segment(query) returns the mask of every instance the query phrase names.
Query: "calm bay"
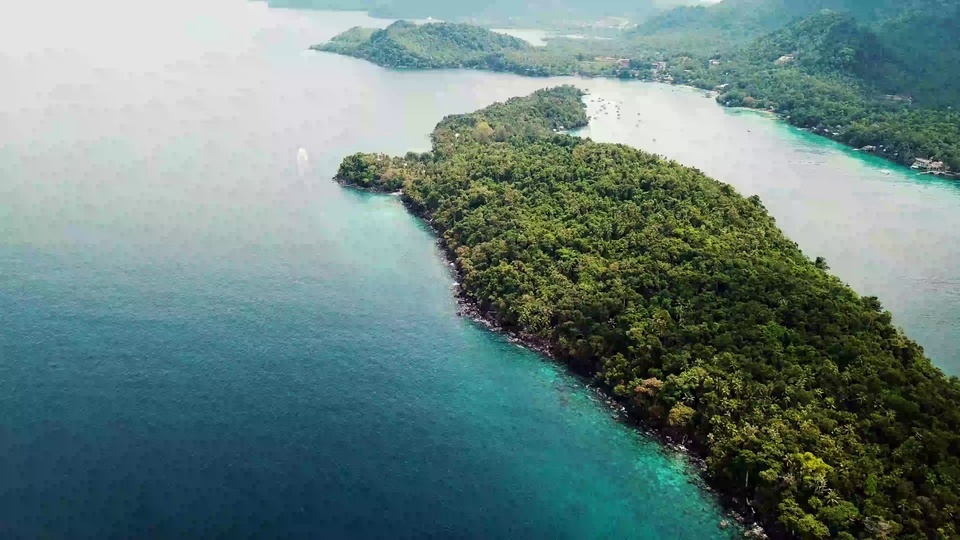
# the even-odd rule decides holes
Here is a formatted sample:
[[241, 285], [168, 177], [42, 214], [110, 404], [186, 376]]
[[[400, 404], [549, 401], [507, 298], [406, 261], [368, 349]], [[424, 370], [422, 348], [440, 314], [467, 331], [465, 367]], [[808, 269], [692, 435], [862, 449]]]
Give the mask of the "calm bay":
[[[620, 120], [609, 105], [582, 134], [599, 140], [624, 142], [677, 159], [761, 198], [784, 229], [810, 256], [824, 255], [836, 273], [862, 293], [877, 295], [939, 366], [960, 373], [960, 248], [956, 235], [960, 186], [928, 178], [848, 151], [753, 113], [724, 110], [695, 91], [658, 85], [569, 79], [534, 79], [468, 71], [398, 72], [305, 48], [354, 25], [386, 25], [361, 14], [293, 11], [237, 0], [134, 5], [116, 0], [96, 0], [80, 5], [64, 2], [0, 7], [0, 78], [11, 81], [0, 104], [0, 529], [0, 537], [374, 537], [727, 538], [717, 500], [701, 488], [689, 463], [616, 420], [596, 395], [563, 369], [457, 316], [451, 276], [429, 232], [393, 198], [346, 191], [329, 181], [343, 155], [358, 151], [404, 152], [429, 147], [428, 133], [440, 118], [559, 83], [573, 82], [619, 107]], [[295, 160], [300, 147], [310, 155], [302, 175]]]

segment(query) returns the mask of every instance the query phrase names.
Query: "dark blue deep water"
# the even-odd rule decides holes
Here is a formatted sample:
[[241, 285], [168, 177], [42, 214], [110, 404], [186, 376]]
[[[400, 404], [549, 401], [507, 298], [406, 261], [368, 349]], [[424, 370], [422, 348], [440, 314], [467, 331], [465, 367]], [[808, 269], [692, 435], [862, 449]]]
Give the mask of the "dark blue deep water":
[[[451, 276], [430, 235], [395, 199], [344, 191], [329, 181], [343, 155], [367, 148], [397, 153], [427, 146], [430, 128], [445, 114], [473, 110], [495, 100], [526, 93], [546, 82], [480, 74], [446, 73], [417, 78], [330, 55], [304, 54], [304, 47], [368, 19], [356, 14], [299, 13], [236, 0], [145, 5], [99, 0], [82, 5], [23, 5], [2, 23], [2, 80], [13, 83], [0, 106], [0, 477], [0, 538], [413, 538], [719, 538], [721, 514], [683, 461], [619, 423], [589, 390], [562, 370], [457, 316]], [[299, 147], [309, 150], [311, 165], [300, 175], [295, 160]]]
[[[688, 481], [683, 463], [659, 453], [656, 446], [616, 424], [582, 387], [555, 367], [456, 318], [446, 285], [450, 280], [428, 237], [393, 200], [347, 194], [340, 203], [356, 207], [348, 237], [368, 247], [343, 246], [356, 253], [336, 258], [337, 248], [317, 242], [192, 256], [144, 252], [122, 240], [101, 240], [78, 248], [4, 248], [2, 403], [4, 408], [0, 505], [4, 535], [69, 537], [292, 536], [391, 537], [623, 537], [670, 538], [716, 536], [717, 511]], [[325, 226], [316, 214], [302, 208], [294, 213]]]
[[[472, 72], [393, 72], [351, 59], [303, 51], [353, 25], [386, 24], [357, 14], [289, 11], [241, 0], [5, 3], [0, 9], [0, 448], [0, 538], [578, 538], [709, 539], [729, 536], [719, 525], [724, 517], [684, 460], [616, 421], [593, 393], [564, 370], [457, 316], [451, 276], [428, 231], [394, 199], [344, 190], [329, 181], [343, 155], [358, 151], [398, 153], [428, 147], [428, 133], [440, 118], [560, 82]], [[578, 81], [649, 120], [633, 129], [599, 117], [586, 132], [597, 139], [624, 140], [689, 162], [762, 198], [788, 233], [816, 255], [824, 253], [842, 278], [889, 303], [939, 364], [957, 372], [958, 290], [957, 206], [960, 190], [867, 163], [763, 118], [727, 113], [696, 94], [662, 86]], [[309, 152], [310, 166], [299, 172], [295, 159], [301, 146]]]

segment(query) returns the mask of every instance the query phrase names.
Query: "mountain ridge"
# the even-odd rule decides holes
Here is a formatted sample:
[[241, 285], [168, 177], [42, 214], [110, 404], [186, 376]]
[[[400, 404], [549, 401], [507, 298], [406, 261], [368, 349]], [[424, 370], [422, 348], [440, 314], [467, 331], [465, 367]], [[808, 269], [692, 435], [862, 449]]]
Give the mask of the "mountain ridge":
[[700, 0], [475, 0], [471, 2], [452, 2], [437, 0], [268, 0], [269, 5], [276, 7], [327, 10], [365, 10], [375, 17], [405, 19], [424, 19], [429, 18], [454, 22], [467, 22], [484, 25], [511, 26], [536, 26], [563, 27], [597, 23], [605, 18], [618, 18], [618, 21], [608, 21], [607, 26], [614, 27], [625, 23], [629, 20], [642, 20], [664, 10], [688, 3], [696, 3]]
[[[960, 169], [960, 115], [953, 104], [960, 105], [960, 73], [957, 65], [943, 65], [927, 74], [927, 64], [915, 60], [889, 39], [906, 33], [884, 35], [874, 26], [862, 24], [852, 14], [821, 10], [724, 52], [713, 52], [709, 49], [675, 49], [682, 52], [656, 52], [643, 39], [597, 40], [550, 39], [546, 47], [534, 47], [518, 39], [463, 23], [435, 23], [420, 25], [399, 21], [382, 30], [352, 29], [313, 49], [363, 58], [386, 67], [414, 69], [465, 68], [509, 72], [527, 76], [574, 75], [631, 78], [686, 84], [715, 92], [720, 104], [770, 110], [790, 123], [842, 143], [933, 174], [955, 175]], [[768, 0], [738, 0], [742, 2], [763, 2]]]

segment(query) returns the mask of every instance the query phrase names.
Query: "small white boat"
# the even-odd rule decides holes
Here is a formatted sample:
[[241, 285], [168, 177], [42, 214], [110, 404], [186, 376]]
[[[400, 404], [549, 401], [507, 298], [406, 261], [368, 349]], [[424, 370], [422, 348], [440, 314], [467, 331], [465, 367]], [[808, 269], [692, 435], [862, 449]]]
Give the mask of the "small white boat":
[[297, 157], [297, 166], [299, 175], [302, 176], [304, 175], [307, 169], [309, 163], [309, 159], [307, 151], [302, 147], [298, 150]]

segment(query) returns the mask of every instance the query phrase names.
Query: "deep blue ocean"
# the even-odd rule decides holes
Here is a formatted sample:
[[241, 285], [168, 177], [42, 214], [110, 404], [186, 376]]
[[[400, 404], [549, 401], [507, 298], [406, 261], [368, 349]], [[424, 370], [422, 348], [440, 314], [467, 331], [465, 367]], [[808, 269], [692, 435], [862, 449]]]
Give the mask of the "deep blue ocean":
[[[561, 368], [456, 315], [452, 276], [428, 231], [395, 198], [347, 191], [329, 181], [343, 155], [358, 151], [403, 152], [428, 148], [431, 127], [443, 117], [561, 82], [475, 72], [394, 72], [355, 60], [303, 50], [354, 25], [386, 25], [359, 14], [281, 10], [242, 0], [173, 1], [156, 4], [95, 0], [85, 3], [25, 3], [0, 9], [0, 210], [0, 538], [580, 538], [707, 539], [733, 536], [714, 497], [703, 489], [688, 462], [618, 421], [591, 389]], [[624, 141], [689, 159], [748, 193], [759, 192], [789, 234], [829, 260], [844, 278], [902, 309], [901, 324], [923, 336], [941, 366], [960, 365], [949, 353], [957, 338], [956, 236], [936, 236], [957, 222], [958, 189], [882, 169], [764, 118], [724, 112], [698, 95], [664, 87], [592, 80], [590, 89], [649, 115], [650, 123], [627, 134], [611, 119], [597, 119], [586, 135]], [[751, 146], [770, 156], [771, 168], [736, 174]], [[897, 222], [856, 201], [888, 200], [895, 190]], [[699, 128], [688, 134], [655, 114], [696, 115]], [[813, 166], [822, 175], [802, 185], [832, 186], [837, 194], [813, 194], [797, 187]], [[803, 219], [819, 211], [832, 237]], [[295, 159], [301, 146], [309, 152], [309, 166], [301, 175]], [[701, 141], [715, 131], [741, 134]], [[863, 264], [842, 255], [860, 250]], [[872, 244], [879, 229], [885, 251]]]
[[[343, 155], [365, 148], [397, 152], [426, 147], [431, 127], [446, 113], [467, 111], [542, 86], [544, 81], [453, 72], [415, 79], [344, 58], [306, 54], [304, 47], [369, 19], [358, 14], [299, 13], [243, 1], [171, 2], [150, 6], [95, 0], [91, 5], [58, 5], [58, 18], [47, 17], [51, 6], [26, 6], [16, 23], [5, 18], [3, 80], [16, 82], [2, 110], [0, 266], [0, 538], [721, 538], [720, 514], [714, 499], [699, 488], [686, 462], [616, 421], [593, 393], [560, 368], [457, 316], [452, 277], [429, 232], [394, 199], [346, 191], [329, 181]], [[307, 149], [311, 163], [301, 176], [295, 163], [299, 147]]]

